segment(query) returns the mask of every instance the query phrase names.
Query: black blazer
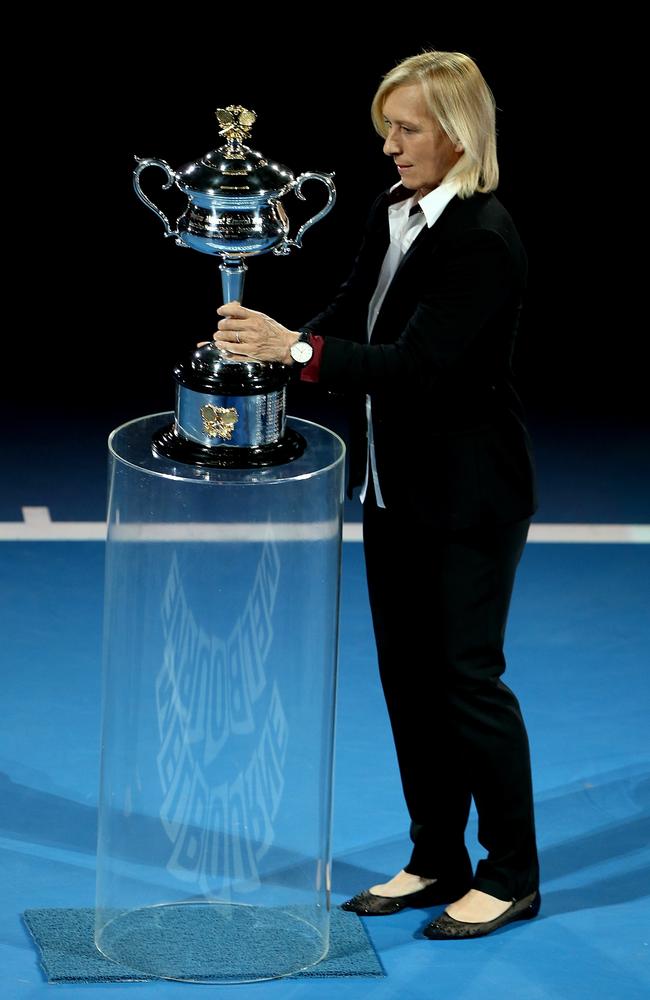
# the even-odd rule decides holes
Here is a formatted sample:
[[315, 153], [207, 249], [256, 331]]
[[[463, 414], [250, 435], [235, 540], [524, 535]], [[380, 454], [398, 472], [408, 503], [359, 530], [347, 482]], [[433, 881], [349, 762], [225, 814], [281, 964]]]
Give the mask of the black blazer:
[[407, 513], [412, 510], [431, 524], [450, 529], [503, 523], [531, 516], [537, 508], [534, 463], [521, 403], [512, 383], [511, 360], [527, 271], [526, 253], [509, 214], [493, 194], [476, 194], [468, 199], [453, 198], [431, 229], [425, 226], [404, 256], [387, 291], [375, 323], [371, 343], [367, 343], [368, 308], [389, 243], [388, 204], [413, 194], [401, 185], [394, 192], [384, 191], [370, 209], [363, 240], [351, 272], [329, 307], [300, 328], [325, 336], [319, 380], [325, 387], [351, 394], [356, 415], [351, 424], [349, 493], [364, 480], [367, 443], [363, 397], [371, 395], [376, 458], [381, 490], [387, 508]]

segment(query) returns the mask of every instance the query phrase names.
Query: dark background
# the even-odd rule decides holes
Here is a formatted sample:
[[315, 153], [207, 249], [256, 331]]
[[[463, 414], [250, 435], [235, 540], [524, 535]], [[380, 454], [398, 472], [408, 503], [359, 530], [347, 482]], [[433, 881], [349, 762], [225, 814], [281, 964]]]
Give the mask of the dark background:
[[[409, 11], [374, 16], [376, 23], [351, 31], [343, 11], [279, 11], [280, 17], [261, 25], [254, 12], [207, 7], [164, 14], [151, 8], [141, 24], [101, 11], [92, 23], [76, 19], [74, 42], [60, 20], [51, 21], [57, 44], [48, 45], [45, 23], [16, 87], [38, 84], [22, 116], [16, 171], [7, 188], [9, 215], [17, 219], [7, 302], [15, 301], [20, 324], [5, 337], [9, 356], [4, 402], [10, 419], [37, 422], [60, 415], [75, 424], [94, 422], [105, 429], [145, 413], [173, 408], [173, 364], [216, 328], [215, 308], [222, 302], [217, 259], [178, 247], [132, 191], [133, 154], [163, 158], [175, 169], [221, 144], [214, 116], [215, 107], [239, 102], [258, 113], [250, 145], [298, 174], [308, 170], [334, 172], [338, 199], [331, 213], [306, 234], [302, 250], [285, 259], [267, 255], [250, 260], [243, 303], [296, 328], [328, 303], [352, 264], [368, 209], [378, 192], [399, 179], [370, 121], [370, 102], [381, 77], [402, 59], [429, 47], [465, 51], [475, 58], [496, 97], [501, 182], [497, 194], [513, 216], [529, 254], [530, 280], [515, 359], [516, 382], [531, 421], [614, 420], [642, 424], [648, 415], [643, 339], [631, 294], [634, 250], [618, 221], [635, 200], [625, 187], [626, 145], [615, 118], [606, 109], [602, 51], [586, 34], [570, 38], [547, 15], [531, 10], [525, 27], [509, 19], [436, 18]], [[306, 184], [306, 205], [290, 194], [284, 200], [294, 235], [300, 223], [324, 204], [325, 188]], [[185, 205], [179, 191], [161, 192], [162, 172], [145, 172], [143, 185], [173, 223]], [[292, 388], [289, 411], [305, 415], [332, 406], [316, 388]]]

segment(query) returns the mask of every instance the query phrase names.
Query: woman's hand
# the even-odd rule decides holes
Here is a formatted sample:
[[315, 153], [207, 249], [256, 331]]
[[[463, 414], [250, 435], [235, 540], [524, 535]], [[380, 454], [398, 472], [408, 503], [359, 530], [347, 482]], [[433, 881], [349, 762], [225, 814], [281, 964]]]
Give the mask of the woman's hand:
[[278, 361], [288, 365], [294, 364], [288, 349], [299, 339], [299, 334], [290, 330], [263, 313], [245, 308], [236, 300], [218, 307], [217, 312], [222, 318], [218, 324], [218, 330], [213, 335], [213, 339], [218, 347], [224, 349], [237, 356], [267, 361]]

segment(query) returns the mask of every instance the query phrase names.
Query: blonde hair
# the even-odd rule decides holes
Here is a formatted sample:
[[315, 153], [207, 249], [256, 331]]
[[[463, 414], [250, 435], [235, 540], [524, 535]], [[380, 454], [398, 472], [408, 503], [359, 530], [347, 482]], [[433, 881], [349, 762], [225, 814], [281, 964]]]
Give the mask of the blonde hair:
[[388, 131], [383, 116], [383, 106], [388, 95], [398, 87], [420, 83], [430, 113], [453, 143], [462, 145], [464, 152], [445, 177], [445, 182], [455, 178], [460, 185], [458, 196], [465, 199], [476, 192], [490, 192], [498, 186], [499, 172], [496, 150], [495, 103], [493, 95], [475, 62], [465, 53], [428, 50], [402, 61], [385, 75], [372, 101], [371, 116], [375, 130], [385, 139]]

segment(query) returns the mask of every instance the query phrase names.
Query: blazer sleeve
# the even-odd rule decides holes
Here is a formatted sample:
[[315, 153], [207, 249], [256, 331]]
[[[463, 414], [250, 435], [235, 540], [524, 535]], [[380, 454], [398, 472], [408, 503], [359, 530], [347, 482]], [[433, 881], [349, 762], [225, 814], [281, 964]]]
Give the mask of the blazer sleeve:
[[375, 345], [350, 342], [345, 335], [325, 338], [320, 369], [320, 384], [336, 389], [355, 389], [371, 393], [389, 382], [393, 388], [418, 385], [434, 389], [448, 373], [470, 359], [481, 333], [491, 319], [520, 289], [520, 280], [506, 241], [497, 231], [475, 228], [438, 245], [433, 253], [427, 271], [427, 286], [423, 288], [405, 327], [396, 334], [395, 342]]

